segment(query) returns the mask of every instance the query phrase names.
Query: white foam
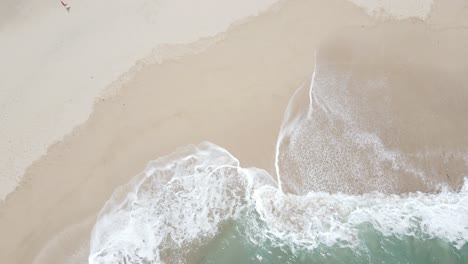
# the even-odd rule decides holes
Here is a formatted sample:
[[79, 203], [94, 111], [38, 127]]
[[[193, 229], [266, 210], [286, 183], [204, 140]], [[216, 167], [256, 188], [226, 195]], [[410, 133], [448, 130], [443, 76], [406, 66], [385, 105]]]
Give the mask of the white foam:
[[175, 254], [170, 259], [175, 262], [179, 258], [183, 257], [183, 248], [191, 243], [214, 236], [217, 232], [219, 224], [229, 219], [235, 219], [246, 205], [252, 189], [257, 188], [257, 184], [275, 184], [269, 177], [265, 177], [265, 173], [255, 169], [247, 170], [239, 167], [239, 162], [223, 149], [210, 143], [204, 143], [196, 147], [192, 146], [180, 150], [173, 154], [150, 163], [146, 171], [153, 170], [151, 175], [142, 174], [126, 186], [120, 188], [106, 204], [99, 217], [93, 231], [89, 263], [116, 263], [124, 258], [128, 263], [158, 263], [162, 261], [161, 256], [163, 252]]
[[451, 192], [447, 191], [436, 194], [415, 193], [404, 196], [394, 195], [387, 195], [377, 192], [360, 195], [333, 194], [321, 192], [312, 192], [304, 196], [300, 196], [284, 194], [273, 188], [265, 188], [255, 194], [256, 209], [265, 225], [251, 233], [258, 241], [269, 239], [278, 243], [300, 248], [314, 249], [322, 245], [356, 246], [358, 242], [358, 231], [360, 224], [369, 223], [375, 229], [385, 236], [411, 236], [423, 239], [438, 238], [446, 240], [459, 249], [468, 242], [468, 179], [465, 179], [464, 188], [459, 192]]
[[405, 195], [388, 195], [377, 192], [361, 195], [333, 194], [321, 192], [311, 192], [302, 196], [285, 194], [278, 189], [271, 176], [262, 170], [241, 168], [237, 159], [220, 147], [209, 143], [203, 143], [198, 146], [189, 146], [150, 163], [146, 171], [153, 170], [151, 175], [141, 174], [125, 186], [119, 188], [101, 211], [92, 234], [89, 263], [116, 263], [124, 258], [127, 263], [161, 263], [163, 255], [170, 256], [172, 262], [182, 261], [187, 248], [214, 236], [223, 222], [236, 219], [244, 212], [253, 210], [259, 217], [260, 223], [255, 216], [248, 217], [249, 239], [255, 243], [263, 243], [266, 239], [278, 246], [286, 245], [294, 249], [299, 248], [314, 249], [322, 245], [359, 246], [358, 231], [360, 225], [366, 223], [385, 236], [412, 236], [424, 239], [435, 237], [446, 240], [459, 249], [468, 242], [468, 178], [460, 192], [443, 191], [437, 194], [416, 193]]
[[303, 88], [303, 85], [297, 89], [292, 96], [288, 103], [287, 110], [284, 115], [283, 121], [280, 128], [276, 145], [275, 152], [275, 169], [277, 181], [280, 189], [282, 191], [281, 173], [280, 168], [280, 149], [285, 138], [289, 137], [298, 124], [302, 119], [301, 115], [298, 115], [293, 118], [291, 109], [293, 104]]
[[[397, 150], [386, 147], [379, 136], [374, 132], [366, 130], [367, 121], [365, 117], [366, 111], [360, 108], [362, 98], [356, 98], [350, 94], [348, 86], [351, 74], [347, 72], [336, 73], [326, 65], [320, 66], [316, 63], [312, 76], [312, 80], [307, 93], [308, 102], [306, 106], [301, 108], [298, 97], [303, 96], [302, 88], [298, 89], [288, 104], [278, 138], [276, 159], [277, 175], [281, 170], [283, 185], [288, 191], [298, 194], [305, 194], [311, 191], [329, 191], [356, 192], [356, 186], [367, 190], [393, 191], [396, 179], [388, 176], [403, 173], [409, 177], [424, 178], [424, 173], [408, 162], [404, 155]], [[375, 85], [371, 83], [360, 89], [374, 89]], [[346, 184], [341, 181], [345, 179], [352, 179], [355, 183]]]
[[96, 97], [100, 96], [105, 88], [131, 68], [135, 62], [151, 54], [153, 49], [160, 45], [189, 43], [224, 31], [233, 23], [239, 20], [266, 10], [276, 0], [201, 0], [197, 1], [179, 0], [118, 0], [112, 1], [74, 0], [66, 1], [71, 7], [70, 13], [66, 12], [59, 1], [28, 0], [0, 4], [9, 17], [0, 22], [0, 50], [2, 79], [0, 77], [0, 200], [15, 189], [25, 170], [31, 163], [45, 153], [48, 147], [88, 118]]
[[[465, 146], [449, 149], [441, 147], [421, 148], [409, 151], [399, 147], [398, 140], [406, 140], [413, 136], [413, 142], [419, 142], [413, 131], [404, 130], [417, 121], [406, 118], [395, 111], [395, 105], [390, 105], [390, 100], [378, 100], [382, 97], [393, 98], [391, 83], [387, 76], [380, 72], [370, 79], [362, 80], [354, 76], [353, 67], [360, 67], [351, 64], [338, 67], [323, 60], [323, 65], [316, 62], [308, 90], [302, 87], [297, 90], [288, 104], [281, 126], [276, 146], [276, 155], [275, 166], [281, 189], [296, 194], [305, 194], [311, 191], [322, 191], [356, 193], [378, 190], [386, 193], [402, 192], [404, 182], [417, 183], [419, 190], [431, 190], [439, 188], [443, 180], [437, 169], [438, 155], [443, 152], [446, 165], [449, 157], [454, 164], [465, 165], [453, 170], [454, 178], [460, 179], [464, 177], [468, 168], [466, 158], [468, 151]], [[434, 138], [434, 147], [437, 142], [438, 138]], [[395, 130], [395, 135], [388, 133]], [[458, 125], [450, 123], [454, 128]]]

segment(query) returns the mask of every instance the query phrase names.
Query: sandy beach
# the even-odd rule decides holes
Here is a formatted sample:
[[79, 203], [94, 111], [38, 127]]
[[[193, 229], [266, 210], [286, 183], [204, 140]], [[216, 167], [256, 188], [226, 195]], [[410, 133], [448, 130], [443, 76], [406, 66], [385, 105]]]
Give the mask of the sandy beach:
[[[146, 163], [183, 146], [208, 140], [225, 148], [238, 158], [243, 167], [256, 166], [274, 174], [275, 147], [284, 112], [294, 91], [302, 85], [310, 85], [317, 53], [339, 70], [347, 71], [346, 60], [365, 65], [356, 69], [356, 83], [378, 73], [385, 61], [394, 63], [384, 70], [395, 89], [388, 96], [400, 107], [389, 109], [375, 102], [373, 120], [385, 113], [406, 117], [392, 123], [378, 121], [376, 130], [389, 148], [401, 150], [406, 156], [419, 157], [418, 151], [425, 148], [429, 154], [423, 162], [431, 165], [433, 185], [421, 187], [419, 180], [396, 180], [397, 192], [436, 190], [435, 184], [446, 183], [455, 189], [460, 188], [466, 175], [468, 146], [466, 114], [468, 110], [467, 70], [468, 64], [468, 3], [461, 1], [435, 1], [430, 5], [414, 0], [413, 11], [399, 5], [392, 11], [374, 3], [362, 8], [364, 1], [319, 1], [295, 0], [275, 2], [264, 0], [253, 4], [224, 1], [206, 1], [203, 6], [185, 6], [185, 0], [169, 5], [167, 1], [128, 6], [130, 13], [99, 2], [91, 18], [104, 11], [110, 16], [104, 21], [83, 21], [93, 1], [72, 2], [72, 13], [66, 14], [58, 4], [32, 1], [28, 9], [24, 1], [19, 5], [18, 14], [0, 19], [0, 56], [5, 59], [0, 71], [10, 73], [0, 78], [0, 151], [1, 191], [5, 199], [0, 205], [0, 258], [2, 263], [87, 263], [90, 235], [98, 213], [115, 189], [142, 171]], [[296, 179], [286, 190], [293, 193], [301, 193], [293, 184], [302, 186], [305, 193], [314, 189]], [[42, 8], [40, 24], [35, 22], [32, 7]], [[45, 32], [40, 36], [27, 35], [34, 27]], [[425, 119], [419, 130], [409, 124]], [[443, 162], [438, 156], [447, 153], [454, 153]], [[53, 30], [43, 30], [56, 21], [59, 25]], [[372, 185], [352, 191], [372, 191]], [[157, 37], [147, 35], [153, 29]], [[398, 129], [397, 137], [390, 128]], [[374, 99], [383, 95], [376, 91]], [[211, 8], [216, 12], [203, 13]]]
[[[122, 1], [110, 3], [87, 0], [67, 3], [71, 10], [68, 14], [59, 1], [47, 2], [31, 0], [11, 4], [6, 1], [0, 9], [10, 14], [0, 24], [1, 57], [11, 64], [2, 64], [0, 69], [5, 75], [0, 81], [1, 131], [0, 176], [0, 199], [4, 199], [7, 194], [14, 190], [28, 166], [47, 152], [48, 147], [55, 142], [59, 141], [75, 127], [87, 120], [98, 97], [103, 95], [107, 87], [120, 78], [140, 60], [155, 53], [161, 54], [159, 46], [165, 45], [189, 43], [225, 31], [232, 23], [263, 11], [275, 1], [265, 0], [233, 4], [229, 1], [215, 1], [209, 0], [195, 4], [184, 1]], [[28, 105], [31, 111], [25, 111], [23, 105]], [[31, 125], [36, 128], [34, 132], [30, 130]], [[214, 14], [211, 9], [218, 10]]]

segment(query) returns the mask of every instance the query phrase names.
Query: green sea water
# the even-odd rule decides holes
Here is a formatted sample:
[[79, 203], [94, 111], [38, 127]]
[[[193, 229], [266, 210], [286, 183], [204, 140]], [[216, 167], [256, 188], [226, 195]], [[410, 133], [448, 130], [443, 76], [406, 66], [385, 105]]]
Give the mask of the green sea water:
[[247, 263], [347, 263], [445, 263], [468, 263], [468, 180], [459, 191], [443, 190], [437, 193], [414, 193], [398, 195], [390, 195], [377, 192], [354, 195], [341, 193], [311, 192], [306, 195], [285, 194], [276, 188], [269, 174], [261, 170], [240, 168], [237, 161], [226, 151], [210, 143], [205, 143], [197, 148], [191, 147], [176, 155], [171, 164], [166, 157], [151, 163], [146, 171], [116, 191], [101, 212], [93, 230], [90, 246], [89, 263], [98, 264], [121, 263], [132, 264], [166, 263], [218, 263], [222, 264]]
[[438, 263], [450, 264], [454, 263], [468, 263], [468, 243], [459, 250], [448, 242], [437, 238], [430, 238], [424, 239], [407, 236], [398, 237], [394, 236], [384, 236], [367, 224], [359, 226], [357, 246], [329, 246], [323, 245], [311, 250], [299, 247], [295, 248], [285, 245], [277, 246], [278, 242], [266, 241], [260, 243], [252, 241], [246, 233], [248, 223], [241, 220], [231, 224], [219, 235], [207, 245], [200, 263], [208, 264], [269, 263], [275, 264], [292, 263], [327, 263], [331, 264], [376, 263], [382, 264], [405, 263], [417, 264]]

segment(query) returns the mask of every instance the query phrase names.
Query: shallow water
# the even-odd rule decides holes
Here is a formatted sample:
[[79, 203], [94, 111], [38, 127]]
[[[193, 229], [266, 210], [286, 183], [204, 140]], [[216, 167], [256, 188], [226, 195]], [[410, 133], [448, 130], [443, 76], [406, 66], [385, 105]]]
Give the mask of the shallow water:
[[222, 233], [210, 244], [206, 254], [199, 263], [314, 263], [436, 263], [468, 263], [468, 246], [466, 245], [459, 249], [442, 239], [435, 238], [429, 239], [420, 239], [409, 236], [398, 237], [394, 236], [385, 236], [374, 229], [368, 223], [359, 227], [358, 235], [360, 242], [357, 248], [324, 245], [314, 250], [297, 249], [293, 251], [290, 247], [285, 246], [281, 247], [273, 246], [268, 242], [260, 245], [252, 242], [245, 235], [245, 224], [240, 220]]
[[240, 167], [238, 161], [225, 150], [210, 143], [203, 143], [196, 147], [190, 146], [150, 163], [145, 171], [126, 186], [117, 190], [102, 211], [94, 228], [91, 244], [90, 263], [189, 263], [198, 258], [189, 257], [202, 253], [200, 262], [213, 263], [226, 263], [238, 261], [241, 255], [247, 263], [261, 261], [284, 263], [361, 263], [365, 262], [412, 263], [463, 263], [467, 257], [468, 220], [468, 183], [458, 192], [446, 190], [436, 194], [414, 193], [403, 195], [392, 195], [375, 192], [357, 195], [339, 193], [311, 192], [306, 195], [283, 194], [268, 173], [254, 168], [246, 169]]

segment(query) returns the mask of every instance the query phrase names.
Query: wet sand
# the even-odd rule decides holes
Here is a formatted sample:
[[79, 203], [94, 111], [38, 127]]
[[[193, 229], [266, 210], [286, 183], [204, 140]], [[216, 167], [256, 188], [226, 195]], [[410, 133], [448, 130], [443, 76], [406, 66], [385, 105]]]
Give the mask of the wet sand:
[[[173, 53], [177, 55], [179, 48], [184, 55], [156, 64], [141, 62], [146, 65], [132, 74], [132, 78], [113, 90], [111, 94], [100, 99], [89, 119], [61, 141], [50, 147], [46, 155], [30, 166], [21, 185], [0, 207], [0, 259], [6, 263], [57, 263], [65, 263], [75, 251], [78, 257], [87, 256], [86, 246], [95, 217], [114, 189], [141, 171], [147, 162], [171, 151], [180, 146], [207, 140], [222, 146], [239, 158], [243, 167], [254, 166], [273, 172], [274, 152], [278, 130], [289, 98], [300, 85], [309, 82], [314, 63], [314, 53], [323, 41], [350, 29], [373, 27], [382, 22], [371, 18], [351, 3], [336, 0], [326, 1], [297, 0], [284, 2], [280, 7], [235, 27], [223, 34], [215, 44], [196, 54], [186, 54], [187, 47], [172, 47]], [[457, 7], [438, 7], [437, 1], [427, 22], [412, 20], [401, 22], [386, 22], [387, 26], [395, 30], [406, 29], [431, 35], [441, 33], [439, 38], [447, 38], [447, 48], [454, 51], [453, 64], [464, 68], [465, 64], [455, 64], [465, 53], [458, 53], [468, 38], [467, 22], [468, 10]], [[211, 40], [207, 39], [195, 44], [196, 49]], [[61, 231], [61, 235], [54, 245], [53, 240]], [[460, 77], [457, 67], [455, 78]], [[450, 15], [455, 11], [459, 12], [457, 16]]]
[[[386, 193], [429, 192], [439, 191], [447, 185], [458, 191], [468, 173], [468, 127], [466, 112], [468, 114], [468, 92], [466, 85], [468, 78], [465, 73], [468, 68], [468, 51], [464, 48], [468, 43], [467, 32], [454, 29], [428, 31], [424, 25], [417, 23], [394, 22], [367, 28], [363, 27], [344, 30], [322, 42], [318, 50], [314, 81], [310, 93], [312, 100], [310, 110], [301, 121], [293, 124], [295, 128], [292, 137], [286, 136], [280, 150], [280, 169], [286, 191], [304, 195], [311, 191], [322, 191], [360, 194], [375, 191]], [[303, 112], [309, 110], [309, 87], [300, 94], [304, 102], [296, 103]]]

